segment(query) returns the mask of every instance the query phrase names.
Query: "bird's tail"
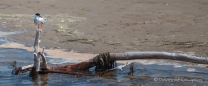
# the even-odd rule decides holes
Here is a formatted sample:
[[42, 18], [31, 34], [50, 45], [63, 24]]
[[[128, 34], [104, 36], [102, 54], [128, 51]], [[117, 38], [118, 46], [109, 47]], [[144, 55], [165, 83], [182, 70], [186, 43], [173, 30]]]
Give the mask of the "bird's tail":
[[44, 18], [44, 23], [48, 21], [46, 20], [48, 19]]

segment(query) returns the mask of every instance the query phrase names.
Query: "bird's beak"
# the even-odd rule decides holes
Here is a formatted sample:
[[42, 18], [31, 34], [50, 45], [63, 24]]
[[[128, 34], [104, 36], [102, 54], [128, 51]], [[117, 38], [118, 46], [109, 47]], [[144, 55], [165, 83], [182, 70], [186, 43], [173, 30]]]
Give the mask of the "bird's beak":
[[42, 16], [38, 16], [41, 18], [42, 18]]

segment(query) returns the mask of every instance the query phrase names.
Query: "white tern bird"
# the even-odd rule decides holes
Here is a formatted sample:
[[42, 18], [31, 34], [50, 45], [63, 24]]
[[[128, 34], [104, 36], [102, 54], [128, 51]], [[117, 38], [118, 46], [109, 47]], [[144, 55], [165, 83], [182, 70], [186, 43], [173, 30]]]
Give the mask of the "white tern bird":
[[38, 13], [36, 13], [34, 18], [34, 22], [37, 26], [38, 24], [38, 29], [42, 30], [42, 24], [43, 24], [48, 20], [46, 18], [42, 18], [40, 14]]

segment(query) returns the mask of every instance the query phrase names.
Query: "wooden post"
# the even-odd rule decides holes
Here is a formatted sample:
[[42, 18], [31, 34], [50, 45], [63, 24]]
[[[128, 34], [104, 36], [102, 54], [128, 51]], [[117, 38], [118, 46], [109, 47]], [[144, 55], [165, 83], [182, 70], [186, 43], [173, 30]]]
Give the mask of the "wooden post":
[[34, 78], [38, 77], [38, 71], [40, 71], [40, 56], [42, 56], [38, 53], [39, 51], [39, 46], [40, 38], [39, 40], [40, 36], [41, 30], [37, 29], [36, 32], [35, 40], [34, 45], [34, 64], [31, 71], [30, 72], [30, 76]]
[[39, 51], [39, 45], [40, 39], [39, 41], [41, 30], [37, 29], [36, 32], [35, 40], [34, 45], [34, 53], [38, 53]]

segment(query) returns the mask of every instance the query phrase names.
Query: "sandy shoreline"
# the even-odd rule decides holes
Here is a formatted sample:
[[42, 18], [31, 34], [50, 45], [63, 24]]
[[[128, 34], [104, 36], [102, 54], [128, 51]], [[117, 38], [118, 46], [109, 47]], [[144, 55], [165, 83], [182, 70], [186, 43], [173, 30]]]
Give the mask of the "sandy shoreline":
[[[156, 51], [179, 52], [195, 52], [197, 56], [207, 56], [208, 49], [207, 30], [207, 25], [208, 21], [206, 20], [208, 17], [207, 7], [208, 1], [204, 0], [196, 1], [185, 0], [181, 1], [179, 0], [175, 1], [169, 0], [157, 0], [141, 1], [135, 0], [121, 1], [117, 0], [113, 1], [105, 0], [93, 0], [87, 1], [83, 0], [73, 1], [68, 0], [58, 1], [54, 0], [34, 1], [25, 0], [19, 1], [10, 0], [8, 1], [2, 1], [0, 7], [0, 20], [1, 24], [0, 26], [0, 30], [5, 31], [13, 31], [26, 30], [28, 31], [22, 34], [8, 36], [12, 39], [20, 43], [30, 45], [32, 46], [33, 44], [35, 33], [37, 26], [33, 24], [33, 15], [37, 12], [41, 13], [43, 17], [47, 17], [49, 21], [43, 26], [43, 32], [41, 35], [41, 46], [44, 47], [58, 48], [62, 49], [73, 50], [83, 53], [92, 53], [115, 52], [144, 51]], [[9, 1], [13, 1], [15, 3], [9, 3]]]

